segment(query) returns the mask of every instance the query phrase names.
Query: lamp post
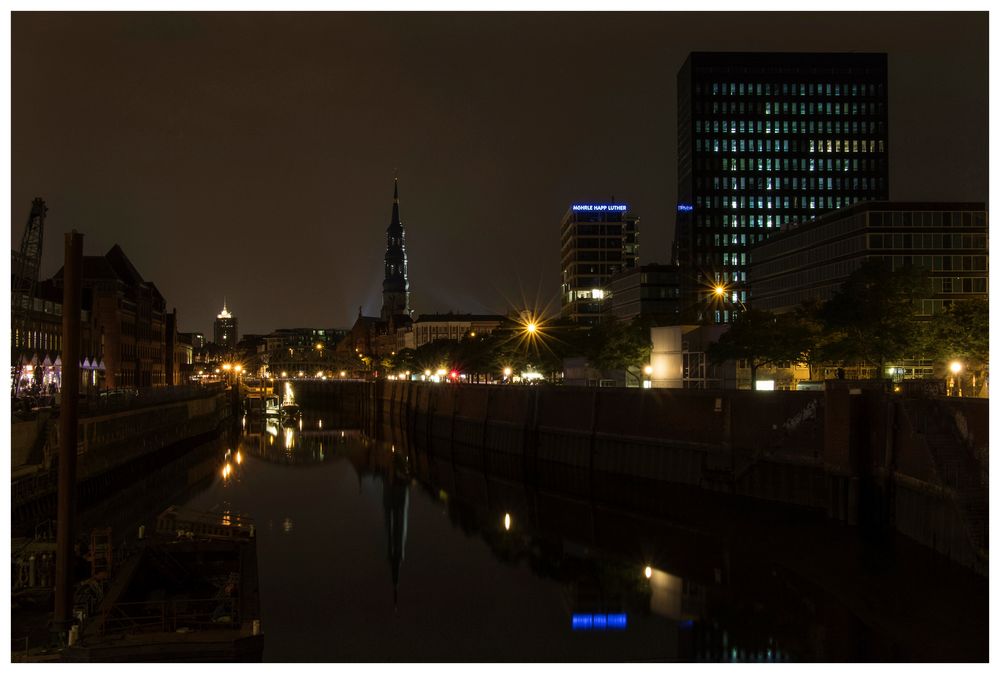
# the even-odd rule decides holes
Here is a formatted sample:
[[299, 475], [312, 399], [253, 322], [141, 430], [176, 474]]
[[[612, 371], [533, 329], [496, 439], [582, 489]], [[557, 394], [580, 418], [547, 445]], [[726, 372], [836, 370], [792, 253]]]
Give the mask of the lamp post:
[[962, 372], [963, 366], [960, 361], [954, 360], [949, 365], [949, 369], [952, 374], [952, 395], [962, 396], [960, 373]]

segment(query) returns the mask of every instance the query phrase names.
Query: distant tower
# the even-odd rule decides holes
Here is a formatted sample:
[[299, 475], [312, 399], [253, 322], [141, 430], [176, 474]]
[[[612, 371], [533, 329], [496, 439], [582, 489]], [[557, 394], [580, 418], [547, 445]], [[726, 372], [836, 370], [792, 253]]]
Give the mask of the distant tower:
[[409, 316], [411, 311], [409, 305], [409, 286], [407, 276], [407, 262], [405, 248], [405, 233], [399, 215], [398, 178], [394, 183], [394, 192], [392, 212], [392, 219], [386, 231], [387, 239], [387, 247], [385, 257], [385, 277], [383, 283], [383, 304], [381, 314], [382, 320], [387, 321], [393, 316], [403, 315]]
[[214, 340], [217, 345], [231, 348], [235, 346], [238, 341], [238, 319], [229, 312], [226, 305], [225, 299], [222, 311], [218, 314], [214, 324]]

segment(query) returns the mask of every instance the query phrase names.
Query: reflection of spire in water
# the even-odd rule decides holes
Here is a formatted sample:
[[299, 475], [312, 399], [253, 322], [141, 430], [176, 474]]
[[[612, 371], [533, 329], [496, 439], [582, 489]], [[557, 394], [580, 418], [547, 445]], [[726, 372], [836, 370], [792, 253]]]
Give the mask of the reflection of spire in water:
[[392, 574], [394, 607], [398, 605], [398, 586], [400, 565], [404, 558], [408, 518], [409, 481], [405, 479], [399, 479], [394, 475], [395, 471], [391, 471], [389, 476], [383, 480], [383, 500], [387, 542], [388, 558], [390, 562]]

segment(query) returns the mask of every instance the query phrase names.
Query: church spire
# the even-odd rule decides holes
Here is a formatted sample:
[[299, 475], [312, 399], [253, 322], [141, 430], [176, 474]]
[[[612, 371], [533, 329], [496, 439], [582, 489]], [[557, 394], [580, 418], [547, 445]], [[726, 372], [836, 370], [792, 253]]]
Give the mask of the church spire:
[[386, 231], [387, 241], [384, 270], [382, 320], [387, 322], [395, 316], [409, 316], [409, 288], [407, 276], [407, 263], [405, 249], [405, 233], [399, 214], [398, 176], [394, 180], [394, 189], [391, 221]]
[[392, 213], [390, 227], [397, 226], [401, 226], [399, 215], [398, 179], [397, 176], [394, 180], [394, 189]]

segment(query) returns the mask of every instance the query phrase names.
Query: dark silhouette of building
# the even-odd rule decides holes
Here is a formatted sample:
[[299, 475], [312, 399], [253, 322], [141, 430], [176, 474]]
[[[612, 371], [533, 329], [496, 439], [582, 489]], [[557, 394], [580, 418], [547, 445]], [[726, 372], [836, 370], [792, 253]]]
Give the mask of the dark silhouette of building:
[[[692, 52], [678, 73], [678, 198], [673, 256], [680, 267], [682, 311], [691, 310], [695, 319], [721, 323], [732, 321], [743, 303], [751, 303], [748, 281], [751, 247], [792, 223], [811, 220], [824, 213], [863, 201], [888, 199], [887, 54], [841, 53], [715, 53]], [[713, 286], [726, 287], [726, 302], [713, 301]]]
[[[82, 283], [85, 295], [90, 294], [90, 315], [93, 345], [90, 350], [104, 363], [105, 385], [109, 388], [162, 386], [167, 384], [165, 369], [166, 332], [165, 301], [154, 284], [144, 280], [117, 243], [103, 256], [82, 256]], [[54, 287], [62, 290], [63, 271], [62, 267], [53, 278]]]
[[384, 262], [383, 303], [379, 317], [368, 317], [363, 315], [360, 308], [355, 324], [337, 344], [337, 350], [343, 352], [355, 352], [364, 357], [389, 355], [396, 350], [397, 330], [409, 330], [412, 324], [412, 311], [409, 305], [409, 285], [407, 275], [407, 259], [405, 249], [405, 233], [399, 214], [398, 178], [394, 182], [394, 191], [391, 221], [386, 230], [387, 244]]
[[870, 260], [883, 260], [896, 269], [910, 264], [925, 268], [930, 274], [931, 294], [918, 304], [917, 313], [927, 316], [941, 312], [953, 302], [988, 295], [988, 225], [985, 203], [935, 203], [867, 202], [825, 215], [812, 222], [800, 224], [754, 247], [751, 275], [755, 307], [778, 312], [793, 310], [807, 300], [828, 301], [853, 272]]
[[580, 322], [592, 324], [600, 321], [606, 309], [605, 299], [608, 292], [608, 283], [613, 275], [623, 270], [635, 267], [638, 261], [638, 217], [629, 212], [626, 204], [574, 204], [568, 209], [561, 222], [561, 273], [562, 317]]
[[393, 317], [400, 316], [409, 317], [411, 313], [409, 303], [409, 287], [407, 275], [407, 261], [405, 247], [405, 232], [399, 214], [398, 177], [394, 182], [394, 192], [391, 221], [386, 230], [387, 246], [384, 260], [383, 303], [381, 314], [381, 320], [389, 322]]
[[654, 263], [624, 270], [611, 278], [608, 285], [610, 298], [610, 314], [619, 320], [629, 321], [638, 317], [651, 318], [660, 323], [673, 323], [679, 319], [678, 284], [678, 275], [676, 266]]
[[228, 311], [225, 300], [224, 305], [214, 322], [214, 342], [221, 347], [234, 350], [238, 342], [238, 319]]

